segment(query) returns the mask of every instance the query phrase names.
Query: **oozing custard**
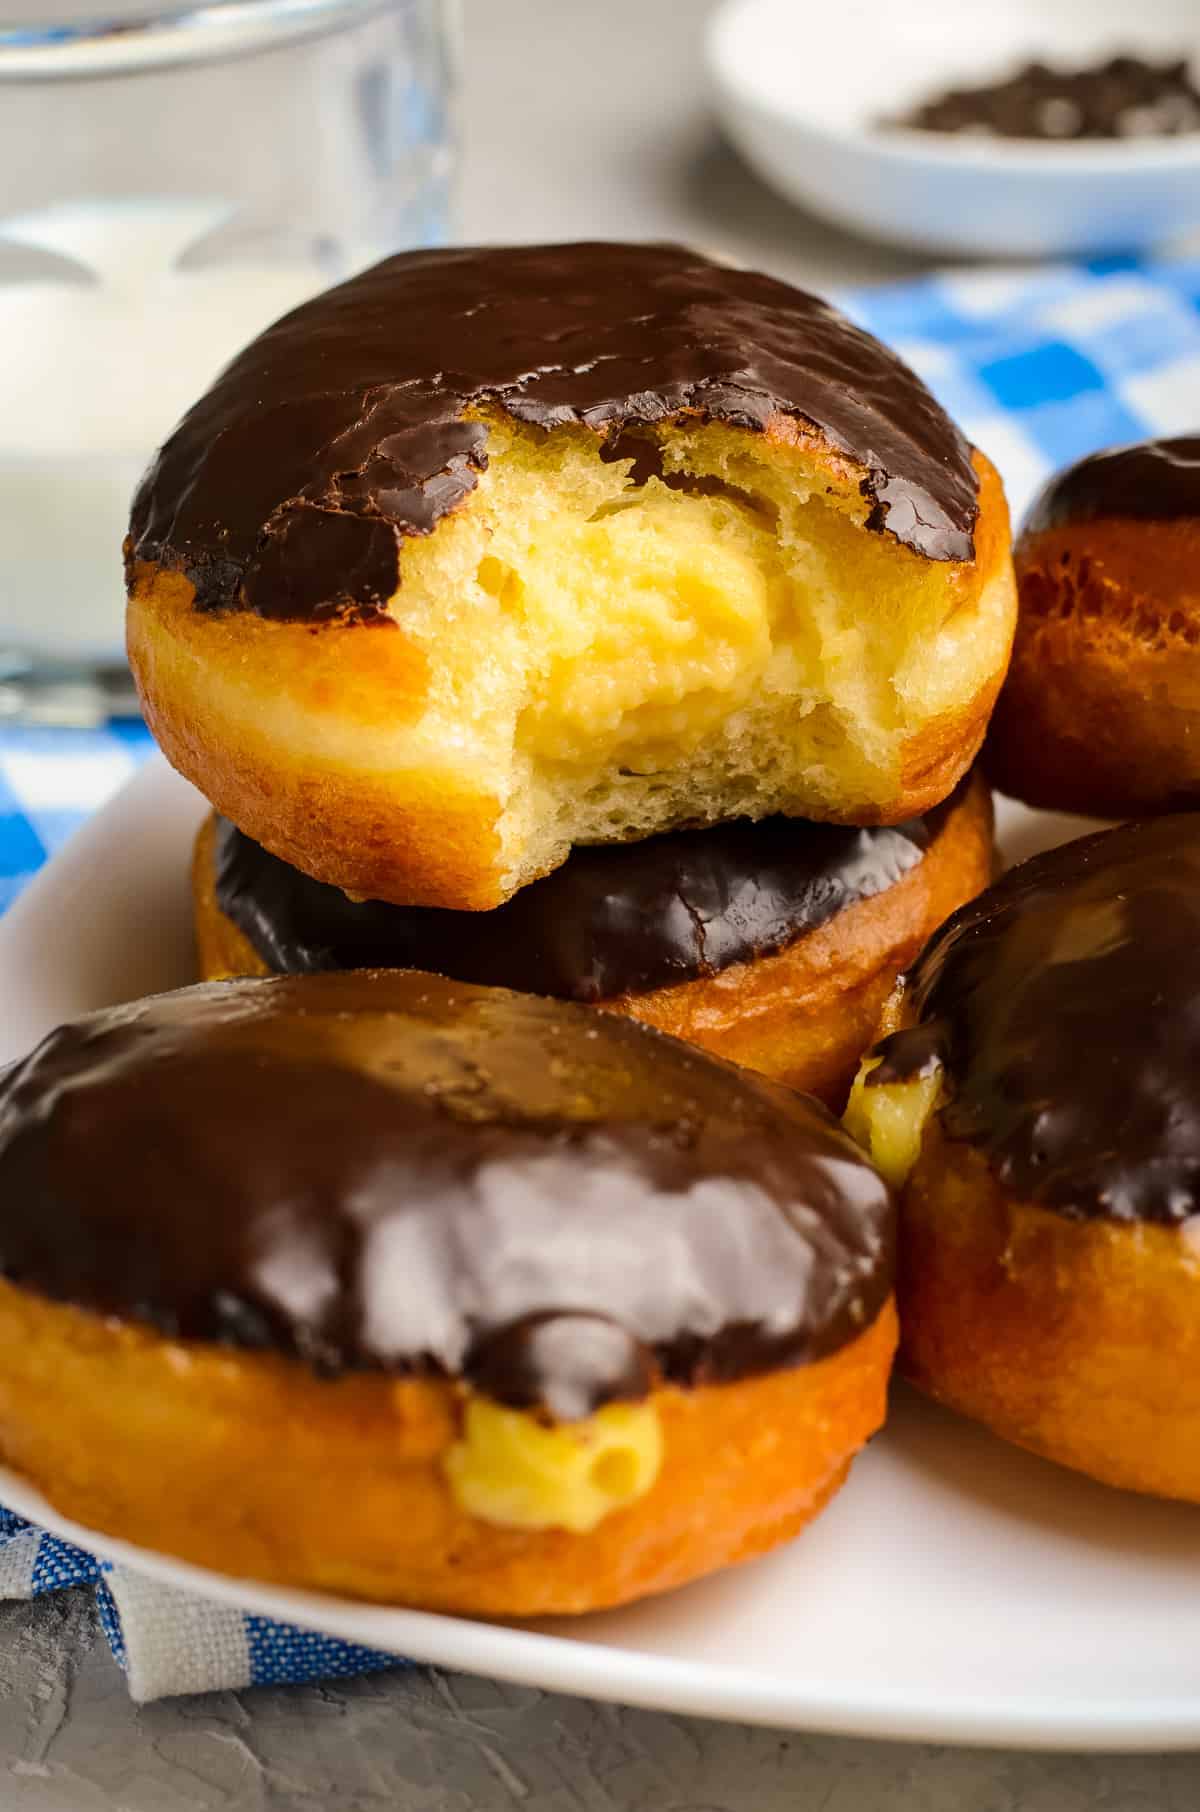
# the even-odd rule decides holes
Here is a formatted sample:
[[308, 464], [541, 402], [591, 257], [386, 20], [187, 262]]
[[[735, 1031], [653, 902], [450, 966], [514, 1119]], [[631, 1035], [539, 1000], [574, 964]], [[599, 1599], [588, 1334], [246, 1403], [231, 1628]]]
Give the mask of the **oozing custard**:
[[919, 1154], [922, 1128], [935, 1110], [946, 1141], [976, 1148], [1001, 1186], [1018, 1199], [1075, 1218], [1179, 1226], [1195, 1215], [1200, 1199], [1200, 1016], [1200, 813], [1183, 813], [1130, 824], [1055, 848], [1014, 869], [937, 931], [899, 989], [882, 1039], [863, 1066], [847, 1118], [884, 1171], [903, 1176]]
[[657, 1411], [652, 1404], [609, 1404], [582, 1420], [557, 1425], [474, 1395], [466, 1405], [462, 1437], [444, 1458], [445, 1471], [458, 1504], [469, 1513], [499, 1526], [529, 1529], [560, 1528], [579, 1533], [593, 1529], [606, 1516], [645, 1495], [656, 1479], [662, 1462], [662, 1435]]
[[848, 1131], [867, 1152], [875, 1166], [895, 1188], [903, 1186], [919, 1156], [925, 1128], [937, 1105], [944, 1084], [940, 1063], [912, 1079], [868, 1086], [870, 1078], [881, 1062], [878, 1056], [868, 1056], [861, 1066], [843, 1117]]

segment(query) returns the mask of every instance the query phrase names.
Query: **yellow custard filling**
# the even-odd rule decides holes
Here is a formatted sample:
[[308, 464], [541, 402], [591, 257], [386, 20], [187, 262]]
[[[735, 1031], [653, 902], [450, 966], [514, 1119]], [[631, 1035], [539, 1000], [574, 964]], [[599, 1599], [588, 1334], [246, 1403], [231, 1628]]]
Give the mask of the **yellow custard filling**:
[[650, 1404], [609, 1404], [581, 1421], [549, 1425], [530, 1413], [507, 1408], [479, 1395], [467, 1402], [461, 1439], [448, 1451], [443, 1465], [458, 1506], [473, 1516], [500, 1526], [527, 1529], [561, 1528], [578, 1533], [588, 1532], [608, 1515], [643, 1496], [653, 1486], [662, 1462], [662, 1437], [658, 1411]]
[[845, 1128], [864, 1149], [888, 1182], [899, 1188], [907, 1179], [918, 1157], [925, 1127], [937, 1105], [942, 1085], [941, 1066], [912, 1080], [867, 1087], [865, 1081], [881, 1060], [877, 1057], [866, 1057], [861, 1065], [844, 1115]]

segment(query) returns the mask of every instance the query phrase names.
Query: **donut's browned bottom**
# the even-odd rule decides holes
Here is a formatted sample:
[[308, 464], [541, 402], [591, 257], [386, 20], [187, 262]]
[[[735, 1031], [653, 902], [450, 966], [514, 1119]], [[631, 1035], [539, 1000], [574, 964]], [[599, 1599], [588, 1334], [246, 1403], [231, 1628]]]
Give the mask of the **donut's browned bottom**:
[[901, 1196], [898, 1293], [902, 1327], [901, 1371], [927, 1393], [1023, 1447], [1116, 1487], [1200, 1503], [1200, 1252], [1187, 1228], [1073, 1218], [1008, 1196], [981, 1154], [965, 1143], [945, 1139], [935, 1119], [926, 1129], [920, 1156]]

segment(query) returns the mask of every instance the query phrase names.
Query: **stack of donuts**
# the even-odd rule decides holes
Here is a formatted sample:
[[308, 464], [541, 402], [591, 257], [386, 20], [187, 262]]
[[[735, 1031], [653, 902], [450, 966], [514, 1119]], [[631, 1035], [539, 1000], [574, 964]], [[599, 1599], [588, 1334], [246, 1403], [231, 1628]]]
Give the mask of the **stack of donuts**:
[[[976, 760], [1009, 665], [1018, 607], [999, 479], [900, 361], [824, 304], [777, 281], [667, 246], [599, 244], [408, 253], [299, 308], [258, 337], [184, 418], [139, 487], [127, 544], [130, 659], [159, 744], [211, 804], [193, 858], [200, 984], [66, 1026], [0, 1080], [0, 1452], [79, 1520], [228, 1571], [446, 1610], [509, 1616], [585, 1610], [661, 1590], [779, 1543], [819, 1512], [884, 1416], [899, 1276], [904, 1368], [928, 1388], [1023, 1442], [1119, 1480], [1165, 1490], [1164, 1472], [1097, 1463], [1107, 1432], [1080, 1431], [1046, 1379], [1064, 1369], [1094, 1392], [1096, 1317], [1038, 1319], [1069, 1260], [1086, 1287], [1109, 1288], [1112, 1338], [1129, 1333], [1122, 1263], [1151, 1268], [1155, 1315], [1182, 1312], [1165, 1256], [1190, 1186], [1183, 1032], [1146, 1029], [1137, 1136], [1103, 1159], [1077, 1151], [1121, 1115], [1124, 1085], [1071, 1086], [1103, 1028], [1086, 963], [1125, 1017], [1195, 958], [1186, 915], [1150, 963], [1119, 915], [1145, 872], [1174, 900], [1189, 888], [1191, 819], [1172, 817], [993, 880], [991, 797]], [[1019, 651], [984, 759], [999, 778], [1038, 797], [1064, 721], [1037, 639], [1070, 640], [1054, 588], [1084, 586], [1051, 501], [1024, 536]], [[1092, 806], [1147, 792], [1157, 720], [1137, 761], [1114, 756]], [[1113, 658], [1068, 658], [1096, 713]], [[1080, 807], [1088, 764], [1062, 760], [1061, 802]], [[1018, 1301], [1014, 1239], [1042, 1280]], [[1147, 663], [1190, 627], [1173, 605]]]
[[991, 798], [972, 767], [1008, 662], [1016, 611], [1006, 508], [998, 477], [897, 358], [813, 296], [667, 245], [582, 244], [400, 255], [297, 310], [250, 344], [179, 424], [136, 494], [127, 544], [130, 655], [148, 720], [167, 756], [211, 802], [193, 862], [200, 985], [65, 1028], [0, 1084], [0, 1329], [0, 1450], [78, 1519], [227, 1570], [430, 1607], [502, 1615], [585, 1610], [660, 1590], [776, 1544], [817, 1514], [882, 1418], [896, 1338], [892, 1191], [835, 1119], [899, 971], [992, 874]]
[[991, 830], [985, 786], [967, 778], [1007, 661], [1013, 610], [1005, 508], [996, 476], [895, 358], [810, 296], [665, 246], [578, 246], [415, 254], [395, 259], [281, 321], [238, 359], [167, 444], [136, 500], [129, 546], [131, 658], [159, 744], [216, 808], [196, 850], [195, 889], [202, 974], [211, 977], [399, 966], [606, 1007], [682, 1037], [840, 1106], [895, 975], [942, 919], [990, 878]]

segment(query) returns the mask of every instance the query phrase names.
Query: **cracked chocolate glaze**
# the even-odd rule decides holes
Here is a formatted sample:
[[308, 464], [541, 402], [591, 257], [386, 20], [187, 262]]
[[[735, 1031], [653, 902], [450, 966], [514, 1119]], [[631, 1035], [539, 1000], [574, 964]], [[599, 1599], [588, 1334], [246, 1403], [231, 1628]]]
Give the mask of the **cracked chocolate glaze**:
[[945, 1066], [948, 1099], [939, 1111], [945, 1134], [981, 1149], [1005, 1190], [1072, 1217], [1179, 1224], [1200, 1207], [1200, 814], [1188, 813], [1133, 824], [1071, 842], [1017, 867], [935, 933], [908, 978], [908, 998], [917, 1022], [878, 1045], [883, 1060], [867, 1085], [910, 1079], [938, 1060]]
[[538, 429], [584, 423], [612, 446], [624, 431], [689, 415], [761, 431], [783, 416], [811, 425], [863, 468], [862, 489], [871, 504], [868, 525], [934, 561], [971, 559], [978, 488], [968, 444], [918, 379], [886, 349], [821, 301], [763, 274], [727, 268], [682, 248], [655, 244], [584, 244], [419, 251], [394, 257], [293, 311], [252, 342], [183, 418], [142, 480], [133, 507], [127, 560], [157, 562], [189, 577], [200, 609], [244, 608], [278, 620], [319, 621], [332, 616], [389, 623], [385, 607], [400, 583], [403, 540], [428, 533], [472, 491], [487, 463], [488, 425], [463, 413], [487, 403]]
[[94, 1312], [151, 1324], [168, 1335], [293, 1354], [322, 1372], [361, 1367], [466, 1379], [506, 1402], [575, 1418], [616, 1397], [642, 1397], [661, 1378], [689, 1387], [806, 1363], [842, 1347], [872, 1322], [891, 1289], [893, 1212], [888, 1188], [819, 1105], [617, 1016], [409, 972], [345, 974], [207, 984], [94, 1014], [56, 1032], [0, 1078], [0, 1273], [17, 1285]]
[[1106, 519], [1176, 520], [1200, 515], [1200, 435], [1140, 442], [1090, 455], [1054, 475], [1036, 498], [1022, 527], [1023, 537], [1075, 523]]
[[780, 817], [663, 835], [636, 843], [575, 849], [563, 865], [490, 912], [469, 912], [352, 901], [338, 889], [312, 879], [265, 850], [223, 818], [215, 820], [214, 863], [216, 900], [271, 971], [288, 974], [364, 968], [414, 967], [469, 982], [499, 985], [563, 999], [596, 1002], [712, 975], [731, 965], [773, 953], [854, 904], [888, 889], [920, 862], [966, 785], [932, 814], [897, 826], [858, 829]]

